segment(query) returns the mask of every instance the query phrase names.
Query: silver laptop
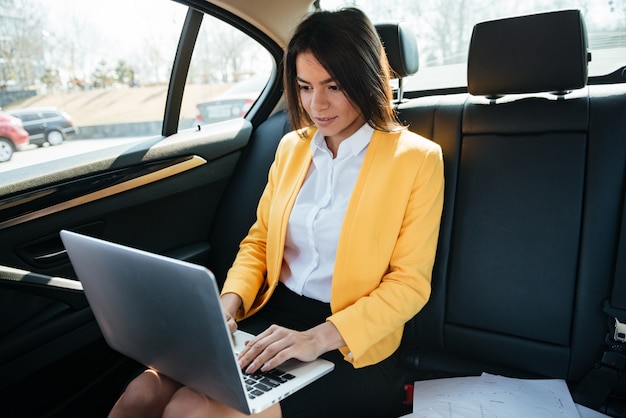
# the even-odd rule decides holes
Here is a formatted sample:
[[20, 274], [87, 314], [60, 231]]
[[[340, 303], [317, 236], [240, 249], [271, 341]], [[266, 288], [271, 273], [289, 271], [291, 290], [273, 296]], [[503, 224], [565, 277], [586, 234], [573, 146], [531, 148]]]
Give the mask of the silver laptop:
[[235, 357], [252, 335], [239, 331], [230, 335], [220, 303], [218, 288], [213, 274], [204, 267], [89, 237], [64, 230], [60, 235], [75, 271], [83, 286], [84, 292], [106, 341], [113, 349], [210, 397], [245, 413], [258, 413], [334, 369], [334, 363], [321, 359], [311, 362], [288, 361], [273, 371], [260, 376], [242, 374]]

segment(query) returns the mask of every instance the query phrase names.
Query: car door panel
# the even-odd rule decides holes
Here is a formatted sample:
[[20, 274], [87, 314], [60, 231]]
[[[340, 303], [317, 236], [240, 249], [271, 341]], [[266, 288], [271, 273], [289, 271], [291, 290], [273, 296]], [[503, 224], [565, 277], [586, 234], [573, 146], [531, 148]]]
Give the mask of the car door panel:
[[[3, 320], [0, 332], [0, 390], [19, 381], [40, 368], [47, 366], [70, 352], [78, 350], [100, 338], [99, 332], [82, 291], [82, 286], [77, 281], [40, 275], [9, 267], [0, 266], [0, 299]], [[71, 344], [65, 343], [70, 338]]]
[[67, 228], [156, 252], [185, 254], [192, 248], [199, 249], [198, 242], [205, 242], [213, 212], [238, 160], [242, 148], [246, 145], [251, 132], [251, 124], [243, 120], [225, 122], [213, 132], [183, 132], [162, 140], [148, 149], [136, 149], [113, 158], [105, 154], [104, 162], [87, 162], [92, 166], [100, 164], [108, 167], [97, 173], [85, 176], [82, 172], [82, 165], [71, 166], [57, 176], [65, 178], [53, 184], [42, 183], [33, 189], [8, 196], [0, 201], [0, 232], [4, 238], [0, 244], [0, 264], [21, 268], [30, 271], [67, 277], [70, 273], [58, 234], [59, 229]]
[[[0, 401], [3, 406], [3, 414], [22, 417], [47, 416], [50, 412], [60, 408], [81, 392], [80, 388], [86, 387], [99, 380], [106, 370], [118, 370], [123, 366], [137, 368], [136, 364], [107, 347], [81, 290], [80, 283], [74, 280], [55, 278], [0, 265], [0, 312], [2, 319], [0, 327]], [[112, 400], [106, 399], [106, 405], [110, 406]]]
[[[17, 407], [27, 399], [35, 387], [46, 394], [36, 393], [45, 400], [38, 406], [32, 405], [20, 410], [23, 416], [36, 416], [60, 407], [84, 390], [66, 386], [68, 381], [81, 382], [87, 388], [108, 376], [113, 379], [127, 374], [139, 365], [107, 348], [57, 233], [62, 229], [68, 229], [151, 251], [202, 264], [209, 258], [210, 248], [208, 241], [213, 215], [252, 131], [251, 123], [240, 118], [203, 131], [182, 132], [159, 140], [143, 141], [114, 156], [111, 150], [83, 157], [86, 161], [65, 160], [65, 169], [48, 179], [36, 179], [37, 186], [10, 195], [0, 200], [0, 325], [0, 390], [8, 388], [0, 397], [0, 403]], [[117, 394], [102, 394], [103, 411], [110, 407]], [[84, 164], [104, 168], [92, 174], [84, 174]], [[59, 376], [69, 372], [78, 374], [74, 380]], [[128, 373], [111, 372], [119, 368], [128, 368]], [[65, 385], [55, 385], [55, 375]]]

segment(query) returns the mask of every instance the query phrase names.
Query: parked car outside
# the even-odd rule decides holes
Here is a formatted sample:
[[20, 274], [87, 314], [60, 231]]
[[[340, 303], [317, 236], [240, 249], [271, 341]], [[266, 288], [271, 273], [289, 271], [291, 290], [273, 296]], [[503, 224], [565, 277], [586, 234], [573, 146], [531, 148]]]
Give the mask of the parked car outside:
[[22, 149], [29, 145], [29, 134], [23, 127], [22, 121], [18, 118], [4, 112], [0, 112], [0, 162], [5, 162], [10, 160], [16, 150]]
[[197, 104], [197, 109], [196, 120], [200, 123], [207, 124], [242, 117], [246, 115], [265, 86], [268, 80], [268, 76], [255, 76], [240, 82], [239, 82], [229, 89], [212, 99]]
[[59, 145], [71, 135], [77, 134], [78, 130], [74, 125], [73, 121], [70, 115], [63, 111], [57, 108], [23, 108], [10, 110], [9, 113], [22, 120], [24, 128], [30, 136], [30, 143], [41, 146], [47, 142], [51, 145]]

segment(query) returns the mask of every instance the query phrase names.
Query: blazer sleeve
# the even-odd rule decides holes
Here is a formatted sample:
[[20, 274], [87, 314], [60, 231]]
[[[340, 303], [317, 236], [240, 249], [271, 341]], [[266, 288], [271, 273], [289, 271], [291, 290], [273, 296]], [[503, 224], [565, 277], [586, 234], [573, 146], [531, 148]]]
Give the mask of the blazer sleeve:
[[266, 287], [267, 261], [267, 246], [269, 215], [273, 195], [280, 149], [281, 142], [270, 167], [267, 182], [258, 204], [256, 214], [256, 220], [249, 230], [245, 238], [241, 241], [236, 258], [228, 272], [221, 293], [235, 293], [241, 297], [243, 305], [236, 320], [242, 320], [250, 310], [262, 288]]
[[264, 305], [278, 282], [284, 245], [284, 232], [290, 208], [292, 206], [310, 161], [309, 142], [293, 131], [281, 139], [268, 175], [268, 181], [257, 206], [257, 219], [242, 242], [235, 260], [228, 273], [221, 293], [236, 293], [243, 299], [243, 309], [236, 319], [242, 319], [253, 314]]

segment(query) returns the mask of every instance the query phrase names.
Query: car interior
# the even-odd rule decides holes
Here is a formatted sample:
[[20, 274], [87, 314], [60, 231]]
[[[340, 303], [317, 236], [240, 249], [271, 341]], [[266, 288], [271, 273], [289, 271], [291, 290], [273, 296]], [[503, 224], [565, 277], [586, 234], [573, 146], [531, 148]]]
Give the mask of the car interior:
[[[399, 81], [394, 106], [403, 125], [442, 146], [445, 168], [445, 199], [430, 301], [406, 326], [401, 349], [402, 366], [410, 370], [406, 408], [409, 413], [411, 382], [442, 377], [475, 376], [484, 372], [520, 378], [565, 379], [575, 402], [613, 417], [626, 417], [626, 192], [626, 66], [606, 76], [588, 77], [589, 52], [585, 20], [580, 10], [566, 9], [480, 22], [473, 27], [468, 53], [467, 89], [414, 95], [403, 91], [402, 79], [419, 71], [419, 55], [414, 30], [401, 22], [376, 24], [393, 71]], [[203, 265], [223, 280], [252, 222], [279, 140], [291, 129], [283, 105], [279, 70], [274, 72], [265, 89], [246, 117], [181, 131], [178, 126], [182, 92], [197, 31], [204, 14], [215, 15], [251, 33], [271, 52], [279, 69], [282, 51], [295, 24], [313, 5], [307, 0], [281, 2], [280, 10], [266, 6], [268, 2], [180, 0], [189, 7], [171, 75], [161, 135], [129, 146], [119, 146], [49, 164], [51, 175], [23, 178], [7, 174], [10, 183], [0, 193], [0, 386], [3, 409], [20, 416], [105, 416], [140, 364], [110, 349], [105, 343], [57, 234], [63, 228]]]

